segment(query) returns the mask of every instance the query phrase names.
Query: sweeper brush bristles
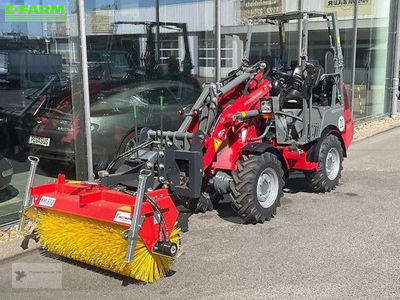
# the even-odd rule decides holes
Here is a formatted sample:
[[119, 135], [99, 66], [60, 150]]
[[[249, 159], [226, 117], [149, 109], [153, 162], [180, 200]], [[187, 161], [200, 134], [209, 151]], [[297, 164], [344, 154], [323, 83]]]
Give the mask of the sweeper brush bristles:
[[[145, 282], [153, 282], [166, 275], [174, 261], [170, 258], [162, 256], [149, 252], [142, 240], [139, 237], [134, 252], [134, 259], [130, 264], [125, 263], [125, 258], [127, 247], [127, 241], [121, 237], [122, 231], [128, 228], [122, 226], [55, 211], [45, 210], [40, 210], [38, 215], [37, 224], [37, 231], [40, 242], [44, 248], [50, 252], [120, 274]], [[170, 241], [180, 246], [180, 229], [174, 228], [170, 236]]]

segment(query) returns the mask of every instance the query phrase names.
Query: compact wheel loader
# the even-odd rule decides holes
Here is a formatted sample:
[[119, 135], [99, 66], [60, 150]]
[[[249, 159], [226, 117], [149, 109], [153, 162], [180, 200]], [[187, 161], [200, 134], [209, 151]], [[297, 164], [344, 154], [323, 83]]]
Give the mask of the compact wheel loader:
[[[251, 64], [248, 59], [248, 46], [241, 66], [220, 82], [205, 85], [202, 94], [192, 106], [181, 111], [184, 119], [178, 131], [141, 129], [136, 147], [116, 157], [94, 182], [73, 182], [60, 175], [57, 182], [31, 187], [37, 160], [31, 157], [32, 171], [28, 181], [21, 222], [22, 227], [26, 216], [36, 218], [38, 235], [41, 243], [48, 251], [147, 282], [151, 282], [166, 275], [180, 248], [179, 229], [175, 227], [178, 213], [175, 203], [183, 199], [200, 212], [212, 208], [212, 203], [224, 196], [229, 197], [236, 212], [248, 223], [262, 223], [275, 215], [283, 193], [284, 181], [294, 169], [304, 172], [307, 180], [316, 192], [329, 192], [338, 185], [342, 169], [342, 162], [353, 136], [350, 99], [343, 81], [343, 60], [336, 14], [295, 12], [254, 17], [250, 20], [247, 39], [250, 44], [252, 23], [264, 22], [277, 26], [280, 34], [281, 66], [275, 69], [267, 60]], [[308, 21], [313, 18], [324, 18], [328, 25], [330, 47], [325, 56], [325, 65], [321, 66], [308, 61]], [[299, 21], [299, 56], [295, 66], [289, 68], [285, 63], [286, 44], [285, 23]]]

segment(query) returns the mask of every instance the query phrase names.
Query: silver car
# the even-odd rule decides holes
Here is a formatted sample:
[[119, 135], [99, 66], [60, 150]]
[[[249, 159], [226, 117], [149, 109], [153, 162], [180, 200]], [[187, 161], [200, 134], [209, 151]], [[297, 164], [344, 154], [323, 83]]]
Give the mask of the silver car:
[[[125, 151], [134, 145], [135, 139], [135, 125], [134, 110], [136, 106], [137, 116], [137, 126], [139, 130], [145, 126], [154, 129], [160, 129], [161, 122], [160, 101], [163, 100], [163, 122], [165, 130], [176, 130], [184, 119], [177, 114], [178, 110], [194, 103], [202, 91], [197, 84], [177, 81], [163, 80], [144, 82], [123, 86], [109, 90], [99, 91], [91, 104], [91, 125], [94, 167], [96, 171], [105, 167], [116, 155]], [[79, 112], [72, 113], [71, 99], [65, 98], [59, 101], [56, 107], [45, 109], [36, 119], [37, 123], [34, 128], [28, 142], [33, 153], [43, 160], [61, 161], [74, 164], [75, 154], [74, 142], [79, 128], [78, 124]]]

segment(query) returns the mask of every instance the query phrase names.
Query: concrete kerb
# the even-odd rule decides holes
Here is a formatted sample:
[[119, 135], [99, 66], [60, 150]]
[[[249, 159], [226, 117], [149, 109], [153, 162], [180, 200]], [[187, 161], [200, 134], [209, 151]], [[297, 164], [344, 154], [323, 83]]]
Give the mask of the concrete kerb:
[[389, 117], [380, 119], [374, 121], [361, 124], [355, 126], [355, 132], [353, 142], [357, 142], [365, 139], [388, 131], [396, 128], [400, 126], [400, 115], [392, 118]]
[[399, 123], [388, 126], [386, 126], [381, 130], [376, 132], [372, 132], [371, 134], [365, 136], [359, 137], [355, 137], [353, 141], [354, 142], [358, 142], [367, 138], [373, 137], [373, 136], [381, 134], [396, 128], [400, 127], [400, 121]]

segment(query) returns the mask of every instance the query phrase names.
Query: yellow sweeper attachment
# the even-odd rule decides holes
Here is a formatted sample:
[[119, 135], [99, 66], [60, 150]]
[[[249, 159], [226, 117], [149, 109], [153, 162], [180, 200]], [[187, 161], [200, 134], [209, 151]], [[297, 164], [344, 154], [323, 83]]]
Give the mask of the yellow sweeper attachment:
[[[135, 257], [131, 263], [125, 263], [125, 257], [127, 246], [127, 242], [120, 234], [127, 228], [120, 225], [108, 223], [96, 220], [54, 211], [44, 210], [39, 210], [37, 221], [37, 232], [41, 245], [50, 252], [78, 261], [133, 278], [145, 282], [152, 282], [162, 277], [166, 276], [173, 262], [173, 258], [150, 252], [142, 240], [139, 238], [134, 249]], [[169, 239], [171, 243], [180, 244], [180, 230], [176, 226], [172, 232]]]
[[21, 222], [23, 224], [26, 211], [36, 210], [36, 228], [40, 243], [50, 252], [81, 262], [146, 282], [152, 282], [167, 275], [180, 246], [180, 230], [176, 226], [178, 212], [166, 189], [160, 189], [144, 193], [146, 178], [151, 175], [144, 170], [139, 176], [138, 188], [136, 193], [119, 191], [91, 183], [71, 183], [66, 181], [64, 175], [59, 175], [58, 181], [30, 188], [31, 202], [27, 201], [24, 205]]

